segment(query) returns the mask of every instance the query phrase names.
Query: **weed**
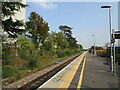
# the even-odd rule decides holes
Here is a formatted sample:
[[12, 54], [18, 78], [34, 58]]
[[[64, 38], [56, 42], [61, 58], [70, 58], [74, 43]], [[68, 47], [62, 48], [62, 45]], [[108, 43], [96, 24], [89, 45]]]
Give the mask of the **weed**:
[[16, 74], [18, 71], [17, 69], [11, 66], [6, 66], [2, 68], [2, 78], [7, 78], [12, 76]]

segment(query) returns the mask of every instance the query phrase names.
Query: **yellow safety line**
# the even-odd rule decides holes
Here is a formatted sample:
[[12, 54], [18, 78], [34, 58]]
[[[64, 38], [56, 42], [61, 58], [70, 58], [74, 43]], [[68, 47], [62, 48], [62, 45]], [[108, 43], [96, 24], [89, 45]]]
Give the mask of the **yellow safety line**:
[[58, 88], [68, 88], [70, 84], [71, 83], [74, 76], [76, 72], [77, 71], [80, 64], [83, 59], [83, 58], [85, 54], [86, 53], [83, 53], [80, 59], [80, 61], [78, 61], [76, 65], [75, 65], [69, 73], [65, 78]]
[[82, 68], [81, 73], [78, 84], [77, 89], [78, 90], [80, 90], [83, 78], [84, 69], [86, 60], [86, 57], [85, 57]]

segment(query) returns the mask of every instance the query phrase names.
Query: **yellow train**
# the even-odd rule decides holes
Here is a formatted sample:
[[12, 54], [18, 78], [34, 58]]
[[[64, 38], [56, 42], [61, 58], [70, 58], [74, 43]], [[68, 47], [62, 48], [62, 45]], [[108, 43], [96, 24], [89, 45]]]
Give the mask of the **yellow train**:
[[96, 50], [96, 53], [98, 56], [105, 57], [107, 56], [107, 50]]

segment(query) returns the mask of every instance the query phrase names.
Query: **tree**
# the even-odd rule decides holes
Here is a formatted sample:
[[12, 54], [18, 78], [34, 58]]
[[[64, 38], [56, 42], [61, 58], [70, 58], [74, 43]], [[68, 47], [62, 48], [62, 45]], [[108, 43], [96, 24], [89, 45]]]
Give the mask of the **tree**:
[[83, 46], [80, 44], [78, 44], [78, 47], [82, 50], [83, 50]]
[[69, 36], [68, 43], [69, 41], [69, 46], [71, 49], [78, 48], [77, 42], [76, 38], [70, 37]]
[[16, 12], [20, 11], [20, 8], [24, 8], [28, 5], [23, 4], [19, 2], [2, 2], [2, 17], [1, 15], [2, 21], [2, 26], [5, 32], [6, 32], [10, 35], [8, 36], [14, 38], [18, 36], [18, 34], [20, 34], [25, 30], [23, 29], [22, 29], [24, 25], [23, 21], [21, 20], [13, 19], [13, 17], [16, 13]]
[[26, 28], [28, 31], [28, 35], [27, 36], [31, 38], [32, 38], [33, 43], [35, 44], [36, 48], [38, 48], [41, 43], [43, 46], [44, 41], [48, 35], [49, 27], [48, 28], [48, 23], [44, 21], [44, 20], [40, 15], [35, 12], [31, 12], [29, 17], [29, 21], [26, 23], [27, 27]]
[[57, 33], [55, 32], [53, 32], [50, 34], [49, 35], [46, 39], [44, 43], [44, 47], [48, 50], [47, 51], [53, 50], [54, 48], [54, 50], [57, 49], [63, 49], [68, 48], [68, 44], [69, 44], [65, 37], [64, 36], [61, 32]]
[[[103, 47], [99, 46], [95, 46], [95, 50], [103, 50]], [[94, 50], [94, 46], [90, 46], [92, 47], [90, 49]]]
[[98, 50], [103, 50], [103, 47], [99, 46], [100, 47], [96, 46], [95, 49]]
[[25, 51], [29, 50], [33, 50], [34, 47], [28, 39], [21, 39], [23, 38], [17, 40], [17, 44], [20, 50], [25, 50]]
[[18, 49], [19, 53], [18, 51], [20, 57], [23, 59], [27, 59], [25, 58], [28, 57], [30, 54], [31, 56], [34, 51], [34, 46], [35, 45], [31, 44], [30, 40], [26, 39], [21, 39], [23, 38], [17, 40]]
[[54, 41], [51, 34], [49, 34], [47, 38], [45, 40], [43, 46], [45, 47], [46, 51], [52, 51], [53, 50], [53, 46], [55, 42]]
[[64, 25], [65, 26], [61, 26], [63, 25], [59, 26], [59, 30], [60, 29], [62, 33], [65, 37], [69, 43], [69, 48], [73, 49], [74, 48], [78, 48], [77, 42], [76, 38], [73, 38], [72, 34], [72, 30], [71, 32], [72, 28], [71, 27]]
[[71, 27], [64, 25], [65, 26], [61, 26], [63, 25], [59, 26], [59, 28], [65, 37], [65, 38], [69, 38], [67, 37], [72, 34], [72, 30], [71, 32], [72, 28]]
[[56, 38], [55, 36], [56, 39], [58, 48], [64, 49], [68, 47], [68, 43], [69, 44], [67, 40], [61, 32], [57, 33], [55, 33]]

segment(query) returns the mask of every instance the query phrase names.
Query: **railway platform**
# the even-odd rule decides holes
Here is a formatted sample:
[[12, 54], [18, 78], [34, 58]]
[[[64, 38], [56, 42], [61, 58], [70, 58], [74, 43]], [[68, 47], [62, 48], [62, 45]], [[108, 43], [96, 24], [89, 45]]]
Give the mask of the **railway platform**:
[[87, 52], [85, 52], [78, 57], [68, 65], [60, 71], [46, 82], [37, 89], [38, 90], [44, 89], [45, 88], [58, 89], [62, 88], [66, 89], [73, 88], [77, 89], [84, 88], [111, 88], [118, 89], [118, 77], [112, 76], [114, 75], [110, 72], [109, 67], [109, 66], [104, 63], [106, 62], [105, 58], [98, 57], [93, 55], [94, 54], [91, 54], [86, 51]]

